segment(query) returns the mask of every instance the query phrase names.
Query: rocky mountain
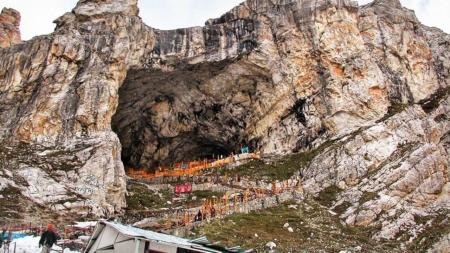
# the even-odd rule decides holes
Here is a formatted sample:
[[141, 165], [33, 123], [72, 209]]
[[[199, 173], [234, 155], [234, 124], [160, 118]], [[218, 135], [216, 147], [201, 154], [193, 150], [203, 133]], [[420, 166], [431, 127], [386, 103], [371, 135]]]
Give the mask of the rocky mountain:
[[20, 21], [20, 13], [13, 9], [4, 8], [0, 14], [0, 48], [7, 47], [11, 46], [20, 42], [21, 40], [21, 36], [19, 27]]
[[247, 0], [219, 18], [208, 20], [204, 26], [163, 31], [150, 28], [138, 17], [137, 0], [80, 0], [74, 10], [55, 20], [56, 28], [52, 34], [39, 36], [29, 41], [16, 42], [18, 14], [11, 9], [2, 12], [0, 63], [0, 151], [1, 163], [0, 194], [19, 188], [24, 200], [65, 213], [77, 213], [81, 215], [109, 216], [125, 207], [125, 166], [150, 169], [189, 159], [208, 157], [212, 154], [227, 155], [247, 146], [264, 154], [286, 155], [299, 152], [319, 151], [308, 165], [298, 167], [306, 195], [314, 196], [331, 187], [339, 189], [333, 206], [342, 210], [341, 220], [350, 226], [379, 226], [375, 239], [412, 239], [425, 230], [432, 229], [433, 220], [446, 218], [450, 207], [449, 160], [449, 126], [450, 37], [439, 29], [423, 26], [412, 11], [402, 7], [398, 0], [378, 0], [363, 6], [348, 0]]

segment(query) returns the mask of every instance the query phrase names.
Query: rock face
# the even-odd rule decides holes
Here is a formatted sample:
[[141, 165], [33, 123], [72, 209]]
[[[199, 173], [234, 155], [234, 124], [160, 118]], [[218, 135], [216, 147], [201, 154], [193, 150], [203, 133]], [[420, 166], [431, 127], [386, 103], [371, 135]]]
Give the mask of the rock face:
[[0, 48], [8, 47], [21, 42], [21, 36], [19, 28], [20, 22], [21, 16], [20, 18], [20, 13], [13, 9], [3, 8], [0, 14]]
[[[41, 148], [36, 147], [22, 156], [41, 156], [38, 162], [20, 158], [15, 159], [18, 164], [4, 167], [5, 172], [12, 173], [11, 178], [20, 177], [20, 172], [24, 167], [28, 171], [35, 171], [31, 178], [43, 184], [37, 186], [28, 181], [29, 187], [21, 187], [23, 195], [42, 205], [56, 205], [56, 209], [63, 213], [67, 211], [80, 213], [84, 215], [107, 216], [121, 210], [125, 205], [125, 175], [121, 157], [121, 146], [116, 134], [111, 131], [111, 117], [116, 111], [118, 99], [118, 90], [124, 79], [129, 68], [136, 65], [141, 66], [144, 53], [152, 49], [154, 40], [150, 28], [143, 24], [137, 15], [138, 11], [135, 1], [80, 1], [72, 13], [67, 13], [55, 21], [57, 25], [55, 33], [49, 36], [43, 36], [0, 50], [0, 89], [1, 103], [0, 135], [4, 146], [18, 146], [17, 141], [45, 147], [47, 152], [32, 152]], [[54, 155], [64, 163], [72, 163], [73, 169], [60, 174], [54, 179], [53, 172], [61, 170], [61, 164], [52, 165], [41, 162]], [[75, 203], [71, 200], [75, 194], [80, 200]], [[7, 157], [9, 153], [5, 151], [2, 156]], [[42, 180], [49, 177], [55, 180]], [[59, 189], [54, 192], [51, 188]]]
[[[59, 188], [55, 193], [60, 199], [42, 199], [40, 204], [54, 203], [61, 212], [75, 210], [99, 216], [117, 211], [124, 207], [124, 166], [153, 169], [158, 165], [217, 155], [227, 155], [245, 146], [263, 153], [277, 154], [321, 150], [308, 166], [299, 168], [306, 194], [317, 195], [327, 187], [337, 187], [342, 191], [336, 196], [334, 207], [345, 210], [340, 217], [349, 225], [378, 226], [382, 228], [373, 237], [377, 239], [393, 239], [408, 232], [412, 238], [427, 226], [417, 221], [419, 217], [438, 217], [449, 210], [449, 109], [450, 47], [449, 36], [438, 29], [425, 27], [416, 18], [413, 11], [403, 8], [398, 0], [378, 0], [361, 7], [349, 0], [247, 0], [219, 18], [208, 20], [204, 26], [166, 31], [155, 30], [141, 23], [135, 1], [83, 0], [73, 10], [56, 20], [57, 28], [52, 35], [38, 37], [0, 50], [0, 134], [5, 146], [18, 147], [17, 141], [29, 143], [28, 156], [19, 155], [4, 172], [10, 179], [0, 184], [18, 187], [31, 199], [56, 183]], [[37, 189], [8, 183], [24, 171], [35, 171], [39, 178], [53, 177], [57, 179]], [[69, 193], [79, 193], [85, 200], [74, 204], [68, 200]], [[55, 155], [61, 159], [61, 165], [50, 162]], [[29, 159], [29, 155], [39, 155], [40, 159]], [[12, 156], [6, 148], [3, 157]], [[60, 171], [59, 166], [74, 168]]]

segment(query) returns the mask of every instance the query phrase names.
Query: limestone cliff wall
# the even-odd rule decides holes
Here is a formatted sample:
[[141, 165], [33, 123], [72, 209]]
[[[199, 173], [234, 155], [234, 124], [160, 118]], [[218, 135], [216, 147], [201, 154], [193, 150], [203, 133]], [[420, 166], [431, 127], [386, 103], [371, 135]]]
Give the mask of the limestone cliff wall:
[[[71, 159], [79, 168], [74, 170], [75, 175], [64, 174], [56, 180], [44, 184], [35, 189], [34, 185], [24, 190], [24, 194], [36, 202], [44, 205], [58, 203], [55, 208], [64, 211], [70, 210], [75, 206], [77, 212], [101, 216], [121, 210], [125, 205], [125, 175], [121, 157], [121, 146], [116, 134], [111, 131], [111, 117], [116, 111], [118, 99], [118, 90], [131, 66], [142, 64], [142, 55], [154, 47], [154, 39], [150, 28], [144, 24], [138, 16], [137, 1], [80, 1], [71, 13], [67, 13], [55, 21], [58, 27], [52, 35], [40, 36], [28, 41], [0, 50], [0, 95], [1, 99], [0, 135], [5, 145], [15, 145], [16, 141], [45, 146], [51, 154], [58, 154], [62, 151], [68, 156], [57, 156], [64, 162]], [[52, 177], [52, 173], [42, 168], [42, 164], [23, 161], [16, 164], [8, 163], [5, 169], [14, 171], [24, 166], [44, 171], [38, 178]], [[54, 184], [61, 188], [58, 199], [46, 198], [46, 190]], [[80, 194], [81, 200], [68, 204], [64, 201], [72, 198], [74, 194]], [[50, 170], [59, 171], [61, 166], [55, 165]], [[96, 183], [92, 184], [86, 178], [93, 178]], [[32, 152], [23, 156], [42, 154]], [[42, 161], [46, 159], [48, 155], [43, 155]]]
[[[122, 88], [118, 112], [113, 119], [113, 128], [123, 140], [124, 157], [132, 166], [152, 168], [161, 163], [169, 164], [170, 160], [188, 158], [190, 154], [206, 155], [214, 152], [227, 155], [246, 145], [266, 153], [288, 153], [308, 150], [331, 138], [349, 133], [363, 125], [382, 118], [392, 103], [415, 103], [429, 96], [445, 85], [440, 81], [435, 58], [428, 44], [427, 35], [412, 11], [402, 8], [398, 1], [378, 1], [360, 8], [354, 3], [346, 1], [246, 1], [220, 18], [207, 21], [206, 26], [168, 31], [155, 31], [156, 46], [146, 59], [145, 68], [131, 71]], [[218, 62], [210, 65], [204, 62]]]
[[[174, 162], [217, 154], [227, 155], [245, 146], [263, 153], [284, 154], [318, 149], [322, 151], [308, 166], [298, 168], [307, 194], [315, 195], [325, 188], [335, 186], [343, 191], [335, 198], [335, 206], [346, 206], [341, 218], [350, 225], [381, 225], [382, 229], [373, 237], [393, 239], [400, 230], [421, 229], [414, 224], [414, 217], [439, 214], [448, 210], [448, 110], [450, 52], [449, 36], [438, 29], [425, 27], [416, 18], [413, 11], [403, 8], [398, 0], [377, 0], [361, 7], [351, 0], [247, 0], [219, 18], [208, 20], [204, 26], [165, 31], [155, 30], [141, 22], [135, 1], [83, 0], [73, 10], [56, 20], [57, 27], [53, 34], [39, 37], [0, 50], [0, 134], [5, 146], [17, 146], [18, 141], [40, 146], [28, 149], [31, 156], [40, 155], [42, 161], [60, 157], [62, 164], [48, 162], [51, 168], [46, 168], [27, 156], [9, 162], [8, 175], [20, 177], [21, 168], [35, 169], [40, 178], [51, 176], [60, 188], [59, 199], [40, 199], [41, 203], [54, 203], [59, 210], [71, 211], [67, 195], [76, 193], [86, 199], [73, 206], [77, 211], [101, 215], [120, 210], [124, 205], [124, 164], [138, 168], [154, 168], [158, 164], [168, 165]], [[37, 190], [22, 187], [26, 195], [35, 197], [49, 187], [45, 185]], [[66, 166], [74, 166], [75, 170], [53, 173]], [[1, 155], [8, 158], [8, 150], [3, 150]]]

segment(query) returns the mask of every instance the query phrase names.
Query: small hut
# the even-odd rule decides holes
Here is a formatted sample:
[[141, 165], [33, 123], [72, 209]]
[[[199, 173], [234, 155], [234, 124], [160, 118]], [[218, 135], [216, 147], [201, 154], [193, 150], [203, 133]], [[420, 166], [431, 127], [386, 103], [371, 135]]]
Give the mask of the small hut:
[[84, 253], [163, 253], [210, 253], [215, 252], [219, 253], [226, 252], [236, 252], [234, 253], [252, 252], [252, 250], [244, 251], [239, 247], [227, 248], [210, 242], [204, 237], [191, 240], [174, 236], [141, 229], [116, 223], [109, 221], [103, 220], [98, 222], [96, 227], [88, 243]]

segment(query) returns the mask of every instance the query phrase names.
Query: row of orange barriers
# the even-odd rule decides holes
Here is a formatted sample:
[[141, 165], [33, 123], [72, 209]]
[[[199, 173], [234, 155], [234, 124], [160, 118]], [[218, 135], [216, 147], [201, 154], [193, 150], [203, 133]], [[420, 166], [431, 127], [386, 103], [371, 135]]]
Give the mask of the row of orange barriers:
[[148, 173], [146, 169], [139, 170], [135, 170], [130, 167], [127, 171], [128, 175], [134, 178], [153, 178], [167, 176], [177, 177], [178, 176], [193, 175], [198, 172], [204, 169], [218, 167], [223, 166], [230, 163], [238, 160], [253, 159], [258, 159], [260, 155], [252, 153], [246, 153], [238, 155], [232, 156], [223, 159], [215, 160], [208, 160], [188, 162], [184, 163], [185, 162], [175, 164], [171, 167], [160, 167], [156, 169], [154, 173]]
[[[302, 184], [300, 181], [297, 186], [284, 184], [280, 187], [276, 187], [274, 182], [274, 190], [269, 190], [262, 188], [253, 188], [253, 192], [249, 189], [243, 192], [236, 192], [232, 194], [224, 194], [221, 198], [207, 199], [204, 201], [198, 212], [191, 213], [190, 211], [184, 210], [184, 219], [178, 214], [178, 210], [174, 216], [167, 215], [169, 216], [166, 229], [176, 228], [182, 226], [190, 227], [190, 222], [201, 221], [213, 218], [218, 214], [225, 215], [230, 211], [237, 214], [239, 205], [244, 204], [256, 198], [262, 199], [266, 196], [273, 195], [278, 195], [286, 190], [302, 192]], [[203, 217], [198, 217], [200, 215]]]

